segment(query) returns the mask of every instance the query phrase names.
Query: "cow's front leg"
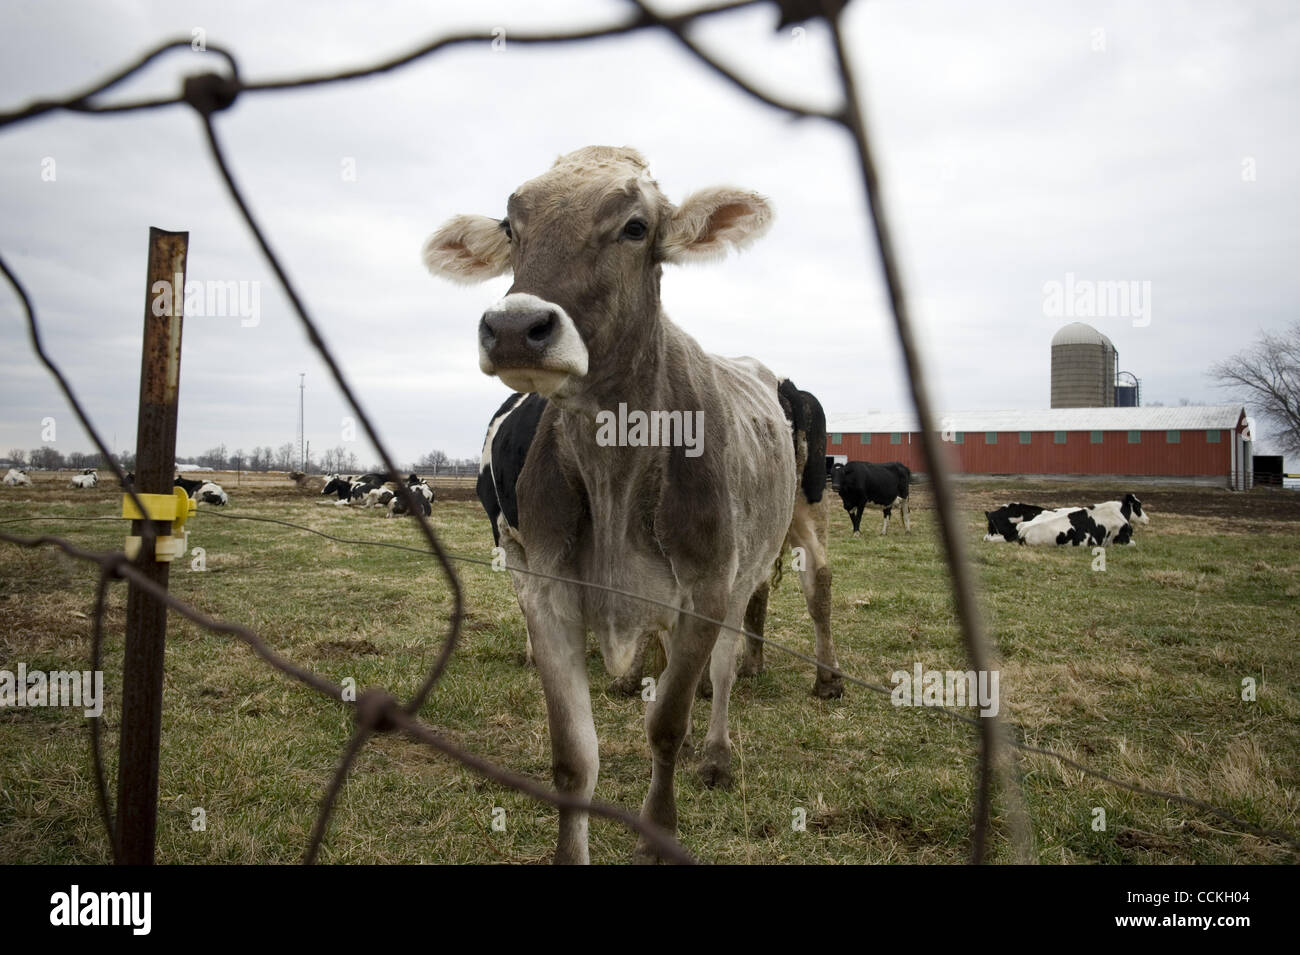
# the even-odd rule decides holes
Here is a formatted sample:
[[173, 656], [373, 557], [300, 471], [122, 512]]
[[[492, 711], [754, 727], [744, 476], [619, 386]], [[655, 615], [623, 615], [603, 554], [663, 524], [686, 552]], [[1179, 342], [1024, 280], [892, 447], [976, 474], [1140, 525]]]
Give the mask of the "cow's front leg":
[[[561, 621], [547, 614], [529, 613], [527, 617], [535, 659], [544, 689], [552, 751], [553, 780], [557, 791], [590, 801], [594, 791], [599, 767], [598, 746], [592, 713], [585, 658], [585, 629], [581, 624]], [[588, 815], [584, 810], [560, 809], [559, 814], [559, 836], [554, 860], [556, 864], [588, 864]]]
[[886, 506], [883, 510], [883, 515], [884, 517], [882, 531], [882, 536], [886, 535], [892, 510], [892, 506]]
[[853, 525], [853, 532], [854, 536], [860, 536], [860, 523], [864, 513], [865, 505], [862, 505], [850, 510], [850, 514]]
[[[667, 665], [657, 685], [656, 698], [646, 709], [646, 731], [652, 758], [652, 779], [640, 816], [670, 833], [676, 832], [677, 820], [674, 786], [674, 771], [680, 748], [689, 728], [690, 714], [696, 688], [718, 636], [719, 625], [680, 613], [673, 632]], [[718, 619], [725, 615], [725, 605], [698, 602], [694, 605], [701, 614]], [[637, 840], [636, 861], [651, 862], [660, 860], [643, 840]]]

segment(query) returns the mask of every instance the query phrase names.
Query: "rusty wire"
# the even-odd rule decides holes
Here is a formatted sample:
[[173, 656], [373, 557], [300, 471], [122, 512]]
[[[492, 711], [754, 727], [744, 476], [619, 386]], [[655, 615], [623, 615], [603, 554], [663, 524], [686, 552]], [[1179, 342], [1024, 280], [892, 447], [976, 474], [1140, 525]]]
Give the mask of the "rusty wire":
[[[505, 770], [456, 746], [413, 718], [442, 676], [459, 639], [464, 597], [449, 555], [398, 474], [392, 458], [317, 329], [235, 181], [211, 119], [234, 103], [239, 95], [344, 82], [395, 70], [454, 46], [484, 41], [483, 34], [469, 33], [437, 38], [411, 51], [370, 66], [287, 80], [244, 82], [233, 55], [218, 46], [205, 50], [226, 60], [230, 75], [210, 73], [187, 77], [178, 96], [105, 104], [93, 100], [173, 49], [192, 48], [189, 39], [165, 42], [98, 84], [63, 99], [39, 99], [18, 110], [0, 114], [0, 128], [62, 109], [87, 114], [118, 114], [188, 103], [200, 116], [213, 159], [231, 197], [289, 299], [304, 330], [369, 437], [397, 491], [417, 520], [429, 548], [418, 552], [437, 559], [452, 592], [453, 607], [440, 653], [415, 695], [403, 705], [379, 689], [365, 692], [356, 701], [357, 726], [323, 799], [304, 861], [313, 862], [325, 835], [333, 805], [357, 754], [373, 733], [400, 730], [490, 779], [561, 808], [580, 809], [618, 821], [644, 836], [662, 857], [682, 862], [693, 861], [672, 837], [618, 807], [577, 799]], [[822, 3], [822, 17], [830, 26], [844, 102], [838, 111], [826, 112], [780, 100], [724, 66], [691, 39], [689, 29], [700, 19], [758, 5], [765, 0], [735, 0], [673, 16], [661, 16], [640, 0], [632, 0], [636, 14], [620, 23], [578, 31], [511, 35], [510, 43], [548, 45], [597, 40], [652, 29], [668, 32], [697, 60], [750, 97], [792, 117], [828, 120], [844, 128], [854, 139], [881, 265], [935, 489], [936, 506], [966, 654], [973, 670], [986, 670], [994, 658], [981, 622], [957, 524], [950, 483], [940, 446], [888, 223], [882, 204], [868, 133], [839, 21], [843, 3]], [[55, 537], [22, 538], [0, 532], [0, 539], [25, 547], [50, 546], [100, 566], [91, 659], [99, 664], [105, 592], [112, 578], [127, 579], [176, 612], [207, 629], [240, 638], [270, 665], [334, 700], [343, 699], [340, 687], [276, 655], [254, 632], [240, 625], [213, 619], [178, 600], [143, 576], [121, 553], [92, 553]], [[972, 863], [985, 862], [994, 770], [1001, 733], [997, 722], [945, 711], [978, 727], [980, 746], [972, 823]], [[33, 305], [17, 278], [0, 257], [0, 267], [23, 304], [34, 350], [58, 383], [72, 409], [141, 513], [145, 511], [60, 371], [43, 350]], [[1215, 813], [1243, 829], [1300, 846], [1288, 833], [1257, 828], [1207, 803], [1113, 779], [1054, 752], [1007, 739], [1015, 750], [1048, 755], [1086, 774], [1139, 793], [1157, 796]], [[115, 859], [119, 852], [108, 806], [97, 728], [91, 719], [92, 754], [97, 778], [97, 797]], [[143, 554], [151, 553], [152, 522], [144, 522]], [[886, 689], [838, 671], [845, 680], [878, 692]], [[813, 663], [815, 659], [766, 639], [765, 643]]]

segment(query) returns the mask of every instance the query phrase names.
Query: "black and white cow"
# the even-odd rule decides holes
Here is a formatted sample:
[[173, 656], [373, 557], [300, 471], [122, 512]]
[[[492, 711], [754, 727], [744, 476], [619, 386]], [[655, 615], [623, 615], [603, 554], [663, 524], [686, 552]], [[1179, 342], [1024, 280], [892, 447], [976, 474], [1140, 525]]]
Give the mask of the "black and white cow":
[[[407, 486], [413, 493], [416, 505], [426, 517], [431, 515], [432, 511], [431, 505], [435, 498], [435, 494], [432, 488], [425, 481], [414, 474], [409, 474], [407, 480]], [[399, 495], [395, 494], [388, 503], [388, 512], [387, 517], [401, 516], [409, 513], [408, 507]]]
[[174, 486], [178, 487], [182, 487], [190, 498], [194, 498], [197, 491], [207, 482], [201, 479], [197, 480], [186, 479], [178, 475], [174, 478]]
[[[482, 451], [480, 472], [476, 484], [476, 494], [489, 519], [495, 545], [499, 545], [503, 533], [511, 533], [519, 524], [516, 485], [548, 399], [536, 393], [514, 393], [502, 404], [490, 421]], [[531, 660], [531, 644], [528, 653]]]
[[71, 479], [70, 487], [75, 488], [93, 488], [97, 486], [98, 478], [96, 469], [83, 469], [82, 473], [75, 476]]
[[1021, 544], [1039, 545], [1050, 544], [1080, 546], [1105, 546], [1111, 544], [1125, 545], [1132, 544], [1133, 523], [1149, 523], [1149, 519], [1142, 507], [1141, 501], [1130, 492], [1124, 498], [1081, 508], [1066, 508], [1044, 511], [1031, 520], [1019, 524], [1016, 528], [1016, 538]]
[[835, 466], [832, 477], [832, 484], [838, 492], [852, 521], [854, 535], [860, 535], [860, 522], [865, 508], [869, 503], [882, 507], [884, 517], [882, 535], [886, 534], [893, 506], [901, 506], [905, 529], [910, 532], [909, 490], [911, 481], [911, 471], [899, 461], [877, 464], [865, 462], [849, 462], [848, 464]]
[[366, 500], [372, 491], [382, 490], [384, 485], [383, 477], [372, 473], [363, 475], [355, 480], [349, 477], [343, 477], [337, 474], [330, 475], [322, 491], [322, 496], [336, 496], [336, 505], [345, 506], [352, 503], [377, 504], [378, 494], [372, 500]]
[[987, 523], [987, 531], [984, 541], [1014, 541], [1018, 540], [1017, 529], [1019, 524], [1032, 520], [1044, 512], [1045, 508], [1037, 505], [1012, 502], [991, 512], [985, 512]]
[[218, 484], [211, 482], [203, 482], [194, 492], [191, 496], [197, 501], [213, 505], [224, 505], [228, 503], [228, 495]]
[[335, 496], [338, 502], [346, 503], [350, 500], [353, 482], [351, 478], [334, 473], [329, 475], [321, 492], [321, 496]]
[[25, 469], [10, 468], [3, 478], [3, 484], [7, 486], [30, 486], [30, 480]]

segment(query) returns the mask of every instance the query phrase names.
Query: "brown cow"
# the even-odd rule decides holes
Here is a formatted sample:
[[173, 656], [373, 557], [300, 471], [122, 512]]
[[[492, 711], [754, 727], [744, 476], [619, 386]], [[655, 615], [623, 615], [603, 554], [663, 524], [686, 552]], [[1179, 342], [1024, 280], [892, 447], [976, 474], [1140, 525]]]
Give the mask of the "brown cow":
[[[658, 604], [529, 574], [513, 575], [546, 696], [556, 788], [589, 799], [597, 779], [598, 755], [585, 662], [586, 632], [596, 634], [607, 669], [616, 676], [628, 671], [645, 633], [668, 631], [668, 659], [645, 719], [654, 768], [642, 818], [675, 832], [677, 819], [673, 775], [698, 682], [708, 663], [714, 697], [700, 773], [707, 783], [726, 780], [731, 762], [726, 713], [739, 644], [737, 632], [679, 611], [686, 611], [741, 627], [749, 600], [764, 588], [788, 535], [816, 550], [816, 519], [809, 507], [801, 521], [795, 513], [800, 464], [776, 376], [755, 360], [712, 357], [662, 312], [659, 293], [662, 263], [717, 257], [760, 236], [770, 223], [770, 204], [755, 192], [729, 188], [705, 189], [675, 208], [661, 193], [641, 156], [629, 148], [588, 147], [560, 158], [548, 172], [522, 185], [508, 200], [506, 219], [456, 216], [426, 242], [423, 256], [431, 272], [470, 283], [513, 272], [513, 286], [479, 323], [480, 368], [520, 392], [537, 392], [549, 398], [516, 488], [518, 524], [500, 539], [511, 565], [653, 598]], [[587, 814], [561, 810], [556, 862], [588, 862]], [[829, 619], [829, 572], [824, 601]], [[637, 857], [650, 857], [642, 842]]]

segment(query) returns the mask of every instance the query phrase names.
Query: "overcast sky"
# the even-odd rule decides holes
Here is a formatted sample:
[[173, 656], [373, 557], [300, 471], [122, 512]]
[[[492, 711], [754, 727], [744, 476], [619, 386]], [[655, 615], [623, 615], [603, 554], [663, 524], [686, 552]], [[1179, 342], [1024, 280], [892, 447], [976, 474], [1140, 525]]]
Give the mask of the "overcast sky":
[[[478, 456], [487, 419], [508, 392], [477, 369], [476, 322], [509, 281], [464, 288], [430, 277], [419, 260], [423, 239], [454, 213], [502, 215], [509, 192], [582, 144], [634, 145], [673, 201], [710, 184], [750, 186], [771, 197], [778, 217], [765, 239], [725, 262], [665, 270], [665, 309], [712, 352], [753, 355], [820, 396], [829, 413], [907, 408], [907, 395], [848, 136], [823, 121], [792, 121], [742, 96], [661, 35], [544, 49], [509, 44], [510, 33], [617, 22], [629, 13], [624, 2], [308, 3], [10, 0], [0, 7], [0, 110], [84, 88], [164, 38], [191, 37], [195, 28], [235, 53], [247, 81], [331, 70], [381, 59], [448, 32], [481, 28], [484, 43], [439, 54], [386, 76], [306, 91], [248, 94], [215, 119], [239, 183], [360, 396], [403, 462], [437, 447], [456, 457]], [[937, 404], [948, 409], [1047, 408], [1051, 336], [1071, 318], [1046, 314], [1044, 286], [1056, 280], [1150, 282], [1149, 314], [1084, 318], [1113, 339], [1123, 368], [1141, 377], [1144, 403], [1225, 402], [1204, 372], [1213, 361], [1296, 319], [1300, 262], [1300, 13], [1294, 3], [1049, 0], [856, 0], [846, 19]], [[178, 454], [279, 444], [296, 439], [299, 372], [306, 372], [307, 436], [314, 452], [340, 444], [346, 410], [218, 179], [194, 114], [175, 107], [114, 118], [55, 113], [0, 132], [0, 250], [34, 297], [49, 346], [115, 448], [134, 448], [148, 227], [190, 231], [189, 280], [246, 283], [260, 292], [260, 316], [186, 316]], [[775, 33], [776, 7], [765, 6], [713, 19], [696, 37], [755, 83], [801, 102], [830, 108], [837, 100], [825, 30]], [[0, 286], [0, 450], [40, 446], [42, 418], [54, 416], [62, 452], [91, 447], [27, 345], [20, 310], [6, 287]], [[108, 99], [174, 92], [184, 75], [220, 65], [212, 55], [174, 52]], [[366, 465], [375, 457], [361, 438], [348, 445]], [[506, 49], [493, 52], [488, 36], [503, 27]]]

